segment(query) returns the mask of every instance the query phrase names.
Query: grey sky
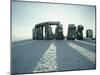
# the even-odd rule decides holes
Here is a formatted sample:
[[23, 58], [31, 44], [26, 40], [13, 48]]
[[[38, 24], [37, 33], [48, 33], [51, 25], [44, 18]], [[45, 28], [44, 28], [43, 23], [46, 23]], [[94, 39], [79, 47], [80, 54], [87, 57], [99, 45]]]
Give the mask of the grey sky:
[[[62, 25], [63, 23], [64, 34], [66, 37], [67, 33], [68, 24], [75, 24], [77, 26], [79, 24], [80, 24], [84, 25], [84, 29], [83, 33], [85, 37], [86, 33], [85, 35], [86, 31], [86, 29], [93, 29], [94, 34], [95, 36], [95, 6], [86, 6], [74, 5], [54, 4], [41, 3], [27, 2], [17, 2], [13, 1], [12, 4], [12, 37], [13, 35], [12, 39], [17, 38], [21, 38], [25, 39], [27, 38], [31, 38], [32, 34], [32, 28], [33, 28], [35, 24], [42, 22], [51, 21], [60, 21]], [[53, 26], [53, 32], [54, 30], [55, 26], [54, 28]]]

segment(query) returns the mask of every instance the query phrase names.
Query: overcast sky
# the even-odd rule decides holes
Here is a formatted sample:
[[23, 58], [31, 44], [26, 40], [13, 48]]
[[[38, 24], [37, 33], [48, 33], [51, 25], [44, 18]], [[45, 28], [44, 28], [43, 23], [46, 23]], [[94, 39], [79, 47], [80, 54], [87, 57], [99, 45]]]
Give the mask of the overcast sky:
[[[75, 24], [76, 26], [80, 24], [84, 25], [84, 28], [83, 35], [86, 36], [86, 29], [93, 29], [93, 33], [95, 36], [95, 6], [84, 6], [76, 5], [54, 4], [42, 3], [26, 2], [17, 2], [13, 1], [12, 4], [12, 37], [13, 41], [15, 39], [27, 39], [32, 37], [32, 28], [33, 28], [35, 24], [42, 22], [51, 21], [60, 21], [60, 22], [63, 26], [63, 30], [65, 37], [67, 34], [68, 24]], [[55, 27], [51, 27], [53, 28], [53, 33], [55, 28]]]

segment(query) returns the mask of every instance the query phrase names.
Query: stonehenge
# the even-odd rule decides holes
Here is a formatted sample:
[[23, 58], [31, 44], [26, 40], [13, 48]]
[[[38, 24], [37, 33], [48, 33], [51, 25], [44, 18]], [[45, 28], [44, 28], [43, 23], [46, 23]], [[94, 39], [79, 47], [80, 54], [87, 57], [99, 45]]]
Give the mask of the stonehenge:
[[[63, 39], [63, 28], [59, 21], [52, 21], [48, 22], [43, 22], [35, 25], [35, 28], [34, 26], [32, 33], [33, 31], [32, 35], [33, 33], [33, 40], [41, 40], [45, 39], [46, 40], [59, 39], [59, 40]], [[51, 25], [56, 25], [55, 33], [56, 32], [54, 35], [52, 31]], [[45, 27], [45, 36], [43, 36], [43, 30]]]
[[[52, 39], [60, 40], [64, 40], [66, 38], [68, 40], [75, 40], [75, 39], [79, 40], [83, 40], [84, 38], [83, 39], [83, 34], [84, 26], [82, 25], [78, 25], [76, 28], [75, 24], [68, 24], [68, 31], [66, 32], [68, 32], [66, 37], [64, 36], [63, 31], [63, 25], [58, 21], [47, 21], [49, 22], [44, 22], [37, 24], [35, 24], [35, 26], [32, 30], [32, 39], [35, 40], [54, 40]], [[86, 32], [86, 38], [91, 38], [92, 40], [93, 36], [93, 30], [91, 29], [87, 29]], [[51, 25], [56, 25], [55, 32], [56, 33], [53, 33]]]

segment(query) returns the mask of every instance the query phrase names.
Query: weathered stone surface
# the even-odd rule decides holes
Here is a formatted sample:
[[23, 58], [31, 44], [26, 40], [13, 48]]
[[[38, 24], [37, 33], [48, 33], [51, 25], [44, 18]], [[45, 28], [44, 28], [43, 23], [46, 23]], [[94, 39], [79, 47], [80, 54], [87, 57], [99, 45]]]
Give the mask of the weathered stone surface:
[[82, 25], [78, 25], [77, 32], [77, 38], [78, 40], [82, 40], [83, 38], [83, 32], [84, 26]]
[[93, 36], [93, 30], [91, 29], [87, 29], [86, 32], [86, 36], [87, 38], [91, 38], [92, 40]]
[[67, 40], [74, 40], [76, 37], [76, 28], [75, 24], [70, 24], [69, 23], [68, 28]]
[[60, 40], [64, 39], [63, 30], [63, 28], [61, 24], [57, 25], [57, 26], [55, 30], [55, 36], [56, 40]]
[[52, 37], [53, 34], [52, 29], [50, 25], [46, 25], [45, 28], [45, 38], [46, 40], [50, 40], [54, 37]]

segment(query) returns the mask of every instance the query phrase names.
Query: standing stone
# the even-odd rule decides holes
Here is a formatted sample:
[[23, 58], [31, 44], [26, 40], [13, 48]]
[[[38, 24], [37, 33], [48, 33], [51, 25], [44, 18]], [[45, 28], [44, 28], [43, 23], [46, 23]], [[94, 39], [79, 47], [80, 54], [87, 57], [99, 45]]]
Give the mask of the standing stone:
[[38, 32], [37, 34], [38, 30], [38, 28], [36, 26], [35, 29], [34, 27], [32, 31], [33, 33], [32, 34], [33, 40], [37, 40], [38, 37], [37, 36]]
[[76, 36], [76, 28], [75, 24], [70, 24], [69, 23], [68, 28], [67, 40], [75, 40]]
[[60, 40], [64, 39], [63, 30], [63, 28], [61, 24], [57, 25], [57, 26], [55, 30], [55, 36], [56, 40]]
[[83, 38], [83, 32], [82, 32], [84, 28], [84, 26], [82, 25], [78, 25], [77, 32], [77, 38], [78, 40], [82, 40]]
[[43, 27], [41, 26], [39, 26], [39, 36], [38, 34], [39, 40], [43, 40]]
[[45, 39], [47, 40], [51, 40], [52, 38], [52, 29], [50, 25], [48, 24], [46, 25], [45, 26]]
[[38, 29], [39, 28], [35, 27], [36, 39], [37, 41], [38, 39]]
[[91, 29], [87, 29], [86, 32], [86, 38], [91, 38], [92, 40], [93, 36], [93, 30]]

